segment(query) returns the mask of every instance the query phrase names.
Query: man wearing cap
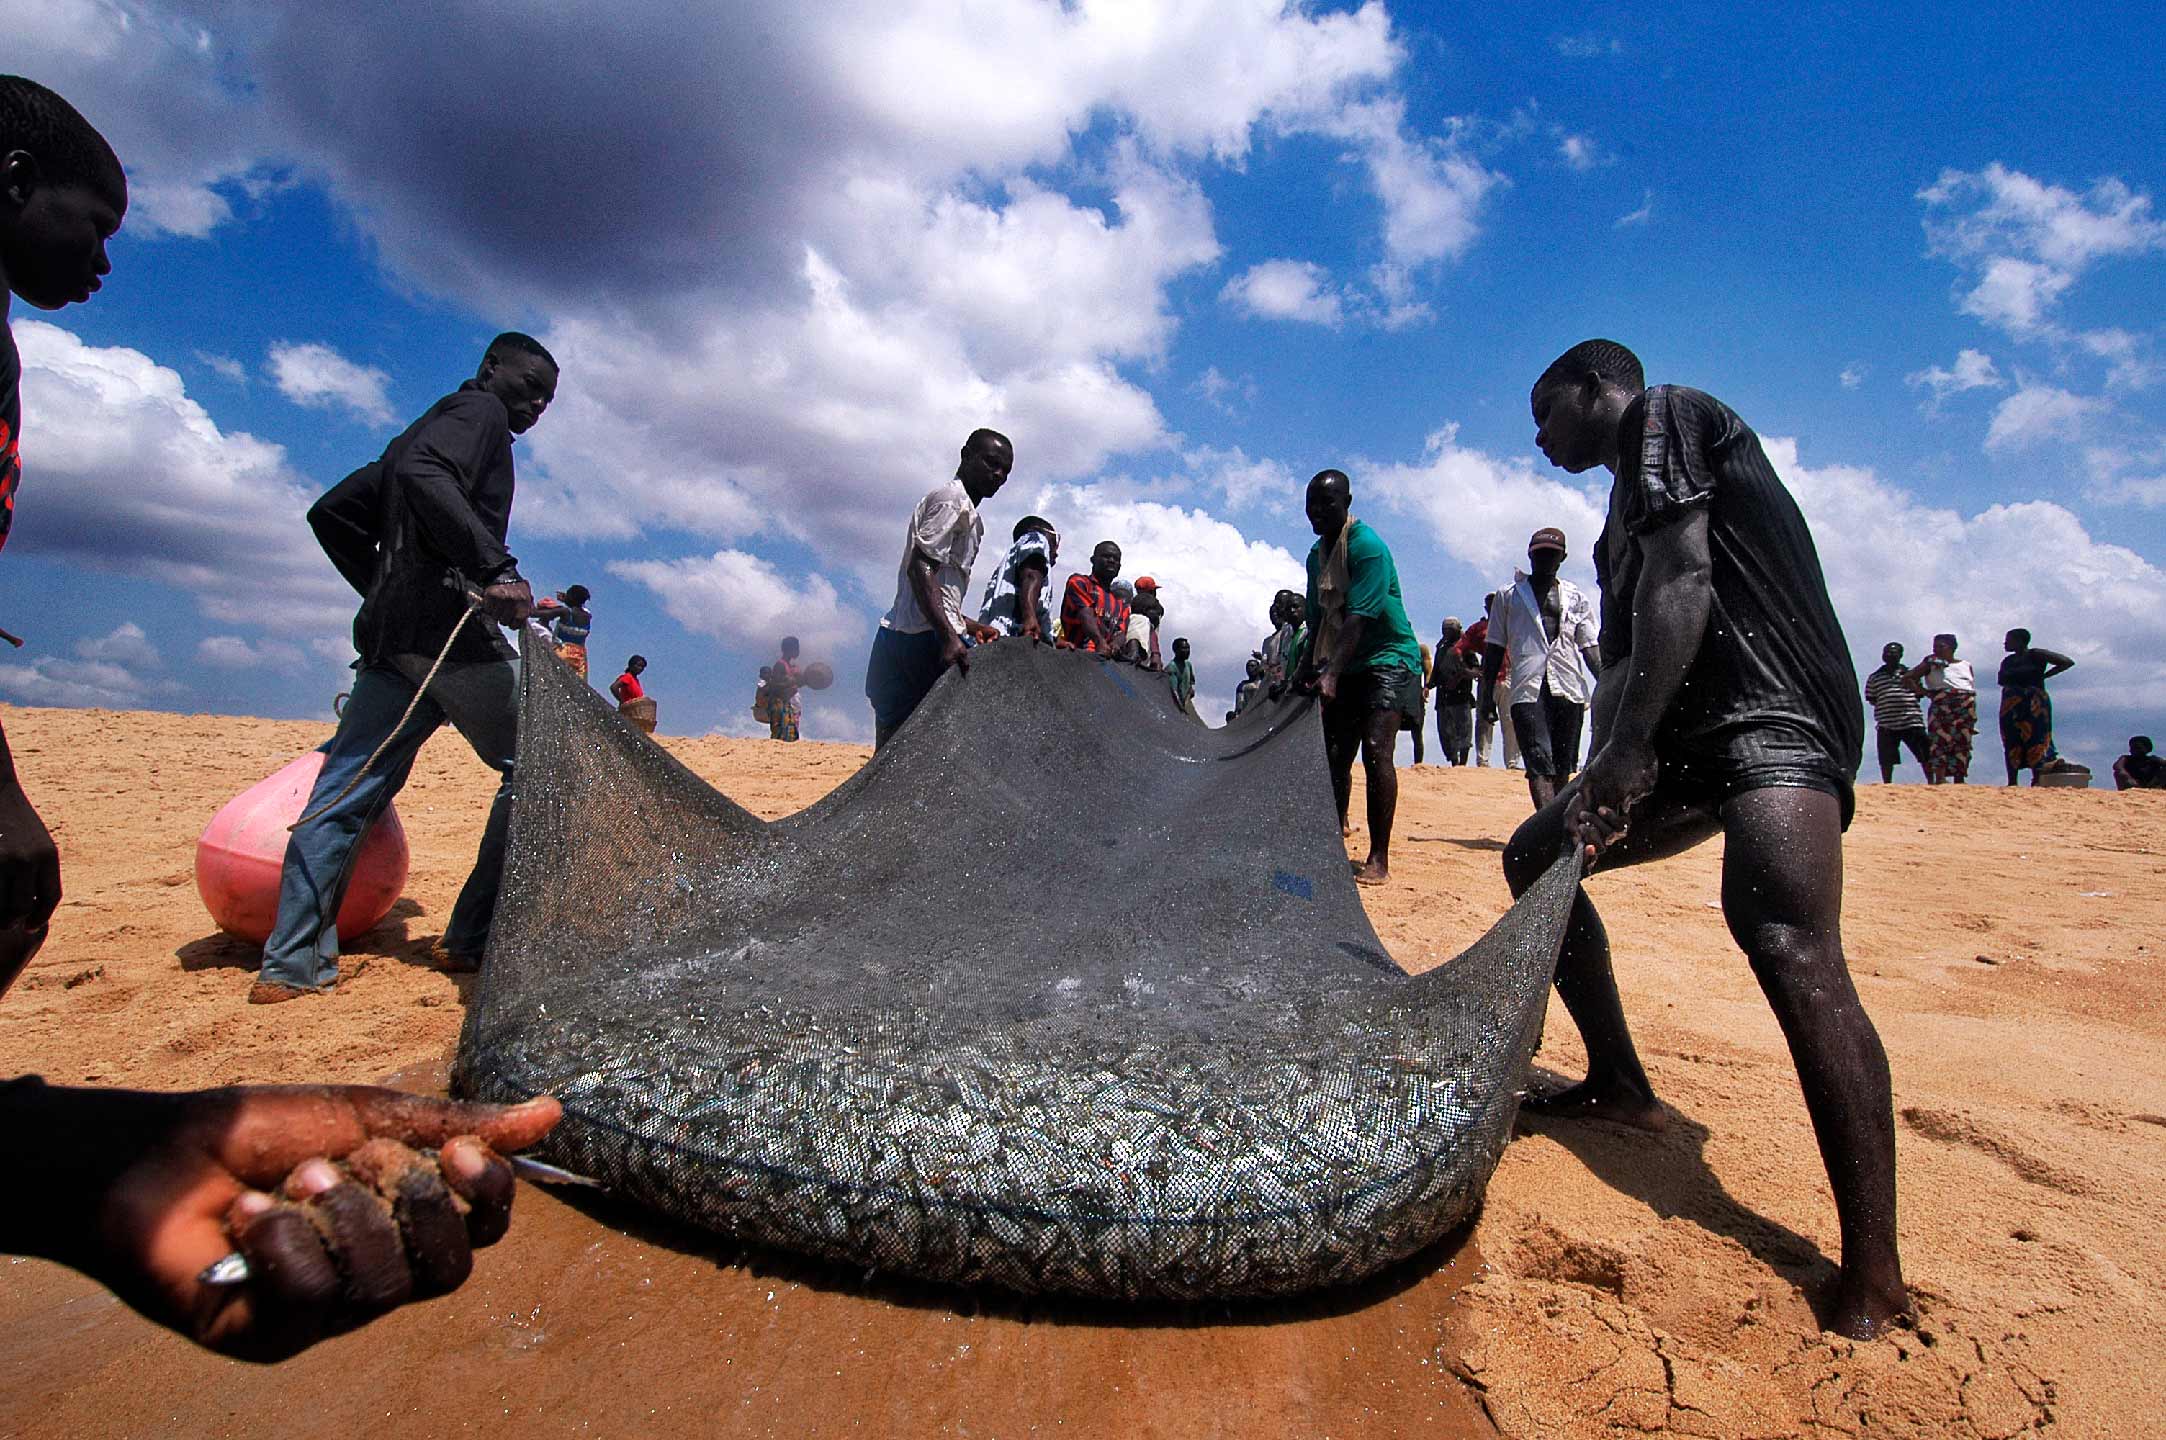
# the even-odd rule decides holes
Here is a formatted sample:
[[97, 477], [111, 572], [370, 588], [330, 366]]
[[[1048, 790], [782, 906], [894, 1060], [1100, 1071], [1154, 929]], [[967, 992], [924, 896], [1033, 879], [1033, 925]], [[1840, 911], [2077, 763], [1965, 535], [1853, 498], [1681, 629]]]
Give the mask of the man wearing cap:
[[1566, 554], [1565, 534], [1556, 527], [1542, 527], [1530, 537], [1528, 554], [1531, 571], [1516, 571], [1512, 585], [1499, 591], [1484, 648], [1484, 707], [1495, 716], [1497, 672], [1510, 657], [1508, 717], [1522, 757], [1534, 806], [1539, 809], [1553, 799], [1576, 770], [1591, 677], [1600, 667], [1599, 634], [1592, 605], [1580, 589], [1557, 574]]
[[1317, 539], [1307, 559], [1308, 587], [1305, 603], [1312, 636], [1294, 685], [1321, 694], [1323, 724], [1342, 832], [1346, 830], [1353, 760], [1358, 750], [1364, 764], [1370, 848], [1369, 858], [1354, 867], [1357, 884], [1380, 885], [1388, 879], [1389, 851], [1397, 794], [1394, 751], [1402, 724], [1419, 724], [1422, 683], [1418, 642], [1406, 615], [1394, 560], [1381, 538], [1365, 523], [1351, 518], [1350, 480], [1341, 470], [1324, 470], [1311, 478], [1304, 506]]
[[1154, 671], [1163, 668], [1158, 635], [1164, 616], [1164, 608], [1158, 594], [1159, 585], [1152, 576], [1144, 575], [1135, 580], [1123, 658]]
[[978, 621], [982, 627], [1007, 637], [1024, 637], [1036, 641], [1053, 639], [1053, 625], [1048, 602], [1051, 568], [1058, 556], [1059, 536], [1051, 522], [1037, 515], [1025, 515], [1013, 527], [1011, 547], [990, 578], [981, 603]]

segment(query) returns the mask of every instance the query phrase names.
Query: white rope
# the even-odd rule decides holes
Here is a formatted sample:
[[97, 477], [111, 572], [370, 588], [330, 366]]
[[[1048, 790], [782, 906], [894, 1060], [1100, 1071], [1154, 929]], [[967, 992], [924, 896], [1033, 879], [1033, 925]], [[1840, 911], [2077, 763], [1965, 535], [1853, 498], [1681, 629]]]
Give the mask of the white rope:
[[449, 651], [469, 619], [481, 611], [479, 605], [470, 604], [454, 626], [435, 660], [399, 720], [371, 754], [361, 768], [338, 794], [315, 810], [304, 815], [287, 827], [290, 832], [319, 817], [336, 806], [352, 792], [367, 775], [393, 739], [397, 737], [418, 706], [428, 687], [446, 661]]

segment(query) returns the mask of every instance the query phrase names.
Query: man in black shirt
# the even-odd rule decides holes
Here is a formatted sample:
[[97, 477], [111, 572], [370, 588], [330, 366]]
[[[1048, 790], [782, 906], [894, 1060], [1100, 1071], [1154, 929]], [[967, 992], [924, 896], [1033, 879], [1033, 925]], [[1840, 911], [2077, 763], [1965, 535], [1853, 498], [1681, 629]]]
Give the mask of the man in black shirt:
[[[445, 969], [472, 970], [481, 960], [501, 878], [516, 734], [517, 682], [510, 649], [494, 625], [517, 625], [533, 610], [532, 594], [504, 543], [515, 488], [511, 441], [536, 423], [555, 393], [558, 366], [540, 343], [514, 331], [492, 341], [475, 378], [441, 400], [388, 446], [381, 459], [342, 480], [310, 510], [310, 523], [335, 567], [364, 597], [353, 628], [361, 666], [308, 804], [284, 856], [278, 916], [249, 1000], [274, 1003], [330, 990], [337, 982], [337, 919], [359, 839], [404, 784], [421, 743], [448, 719], [501, 777], [477, 858], [441, 940]], [[434, 666], [436, 675], [404, 724], [400, 720]]]
[[[1531, 391], [1538, 446], [1552, 463], [1576, 475], [1603, 464], [1616, 476], [1595, 561], [1602, 592], [1601, 675], [1593, 709], [1592, 757], [1580, 779], [1518, 829], [1504, 857], [1514, 894], [1526, 889], [1568, 845], [1601, 870], [1673, 855], [1722, 833], [1724, 914], [1788, 1040], [1834, 1192], [1842, 1235], [1842, 1270], [1824, 1322], [1844, 1334], [1870, 1338], [1909, 1309], [1896, 1246], [1893, 1108], [1886, 1055], [1848, 974], [1840, 939], [1842, 848], [1864, 736], [1855, 675], [1806, 523], [1745, 422], [1710, 395], [1677, 387], [1645, 388], [1639, 360], [1615, 342], [1593, 340], [1554, 361]], [[1588, 1047], [1589, 1075], [1578, 1086], [1525, 1103], [1531, 1113], [1609, 1119], [1654, 1130], [1667, 1124], [1626, 1027], [1600, 918], [1582, 891], [1560, 956], [1557, 986]]]

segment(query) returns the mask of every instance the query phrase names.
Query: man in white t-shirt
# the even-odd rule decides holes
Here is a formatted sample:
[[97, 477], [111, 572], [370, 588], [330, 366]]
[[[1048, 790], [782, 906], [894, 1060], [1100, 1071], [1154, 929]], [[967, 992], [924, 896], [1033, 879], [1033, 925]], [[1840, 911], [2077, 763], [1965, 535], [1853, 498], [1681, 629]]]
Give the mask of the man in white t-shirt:
[[876, 748], [884, 746], [951, 664], [967, 672], [963, 599], [984, 532], [977, 506], [999, 490], [1012, 471], [1012, 442], [998, 432], [980, 428], [965, 441], [954, 478], [932, 489], [912, 511], [898, 574], [896, 598], [877, 631], [864, 687], [876, 715]]
[[1516, 571], [1512, 585], [1497, 592], [1484, 652], [1484, 705], [1494, 714], [1496, 683], [1500, 669], [1509, 658], [1508, 721], [1518, 744], [1536, 810], [1554, 798], [1577, 768], [1585, 713], [1591, 690], [1590, 678], [1599, 670], [1599, 632], [1591, 603], [1582, 591], [1557, 573], [1566, 556], [1565, 535], [1555, 526], [1535, 530], [1528, 545], [1529, 570]]

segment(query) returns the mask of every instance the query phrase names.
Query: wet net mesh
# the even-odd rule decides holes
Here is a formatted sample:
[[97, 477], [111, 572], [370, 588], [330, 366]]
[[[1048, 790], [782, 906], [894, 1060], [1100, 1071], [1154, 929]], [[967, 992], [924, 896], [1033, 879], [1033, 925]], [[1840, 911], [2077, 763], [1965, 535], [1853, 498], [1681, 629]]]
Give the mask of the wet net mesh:
[[980, 649], [967, 675], [949, 672], [889, 746], [814, 807], [765, 824], [682, 766], [528, 638], [510, 866], [454, 1076], [460, 1093], [499, 1100], [551, 1092], [566, 1106], [550, 1157], [670, 1215], [744, 1239], [935, 1280], [1134, 1298], [1283, 1293], [1357, 1279], [1432, 1242], [1472, 1213], [1510, 1129], [1574, 888], [1562, 862], [1468, 951], [1419, 978], [1397, 968], [1365, 918], [1337, 832], [1315, 703], [1289, 699], [1212, 730], [1177, 711], [1162, 677], [1016, 641]]

